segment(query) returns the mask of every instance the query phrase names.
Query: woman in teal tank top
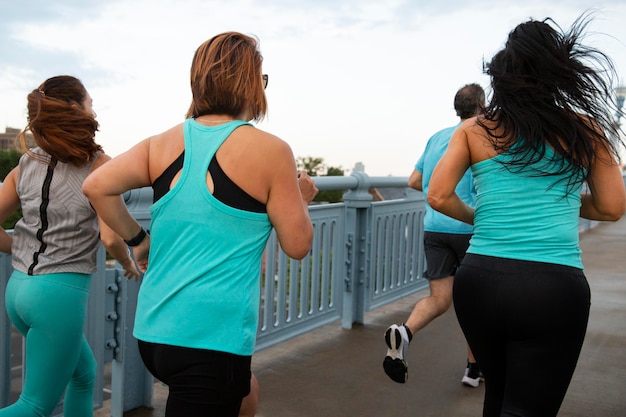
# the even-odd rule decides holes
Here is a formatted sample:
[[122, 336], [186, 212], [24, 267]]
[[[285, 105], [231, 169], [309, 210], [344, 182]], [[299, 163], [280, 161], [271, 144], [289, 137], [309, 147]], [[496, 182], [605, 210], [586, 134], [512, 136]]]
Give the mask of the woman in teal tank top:
[[[262, 256], [270, 231], [274, 227], [283, 251], [292, 258], [301, 259], [309, 252], [313, 233], [307, 206], [317, 193], [314, 183], [304, 172], [298, 175], [292, 149], [279, 138], [255, 128], [248, 121], [260, 121], [266, 113], [267, 105], [264, 90], [269, 78], [261, 72], [262, 59], [256, 38], [228, 31], [203, 43], [194, 54], [191, 70], [192, 102], [184, 122], [162, 133], [146, 139], [87, 178], [82, 187], [97, 211], [104, 213], [106, 223], [133, 245], [135, 257], [145, 273], [139, 295], [134, 332], [145, 366], [157, 378], [169, 386], [166, 417], [218, 416], [229, 417], [254, 415], [257, 394], [250, 368], [258, 321]], [[130, 215], [119, 196], [129, 189], [152, 186], [155, 192], [149, 236]]]
[[[511, 32], [505, 45], [485, 67], [494, 93], [484, 115], [468, 120], [455, 131], [446, 153], [433, 173], [427, 198], [431, 207], [449, 216], [474, 225], [474, 237], [455, 278], [453, 296], [457, 317], [485, 378], [484, 417], [517, 416], [556, 416], [567, 390], [584, 340], [590, 307], [590, 290], [583, 272], [578, 241], [578, 217], [604, 221], [618, 221], [626, 208], [626, 195], [619, 165], [618, 143], [620, 136], [613, 119], [614, 103], [609, 96], [615, 72], [611, 62], [602, 52], [580, 45], [579, 40], [590, 19], [583, 14], [565, 34], [550, 20], [523, 22]], [[477, 193], [475, 210], [461, 201], [454, 191], [457, 182], [471, 166]], [[590, 60], [600, 65], [598, 69], [587, 64]], [[580, 193], [586, 182], [589, 192]]]

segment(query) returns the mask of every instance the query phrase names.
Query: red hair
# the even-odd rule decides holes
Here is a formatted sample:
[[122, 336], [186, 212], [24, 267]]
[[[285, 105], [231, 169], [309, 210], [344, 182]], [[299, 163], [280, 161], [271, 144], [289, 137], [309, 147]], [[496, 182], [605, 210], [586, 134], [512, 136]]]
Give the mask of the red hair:
[[26, 136], [28, 129], [32, 132], [36, 145], [59, 161], [81, 166], [92, 160], [97, 153], [102, 150], [101, 146], [95, 143], [95, 133], [98, 129], [98, 124], [93, 114], [84, 108], [84, 102], [88, 96], [86, 89], [77, 78], [70, 76], [57, 76], [47, 80], [28, 95], [28, 124], [18, 137], [19, 144], [23, 152], [35, 159], [43, 159], [30, 151]]

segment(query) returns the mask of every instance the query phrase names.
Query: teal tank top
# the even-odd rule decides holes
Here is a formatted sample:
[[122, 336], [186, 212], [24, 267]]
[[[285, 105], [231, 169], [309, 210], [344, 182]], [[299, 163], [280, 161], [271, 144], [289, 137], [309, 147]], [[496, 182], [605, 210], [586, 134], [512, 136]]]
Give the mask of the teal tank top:
[[267, 214], [250, 212], [230, 207], [219, 201], [209, 191], [206, 184], [207, 170], [213, 155], [235, 128], [247, 123], [237, 121], [214, 127], [204, 126], [189, 118], [184, 124], [185, 156], [181, 175], [175, 186], [151, 207], [151, 244], [148, 267], [139, 291], [134, 333], [135, 338], [148, 342], [219, 351], [248, 356], [253, 354], [256, 338], [260, 297], [260, 280], [262, 256], [272, 227]]
[[510, 155], [505, 154], [474, 164], [471, 168], [477, 193], [474, 223], [474, 234], [470, 241], [469, 253], [513, 259], [550, 263], [583, 268], [580, 254], [578, 225], [581, 202], [580, 195], [580, 186], [568, 191], [565, 177], [560, 175], [539, 175], [547, 170], [554, 173], [553, 160], [556, 156], [550, 148], [543, 160], [524, 168], [522, 172], [517, 172], [517, 167], [508, 169], [499, 162], [510, 159]]

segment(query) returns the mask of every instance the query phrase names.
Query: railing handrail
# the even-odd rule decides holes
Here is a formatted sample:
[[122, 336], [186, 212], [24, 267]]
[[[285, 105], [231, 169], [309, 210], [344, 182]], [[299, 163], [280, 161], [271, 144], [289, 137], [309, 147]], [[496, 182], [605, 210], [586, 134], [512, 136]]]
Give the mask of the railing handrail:
[[350, 190], [359, 188], [364, 186], [368, 188], [373, 187], [387, 188], [388, 187], [408, 187], [408, 177], [400, 177], [382, 176], [370, 177], [362, 173], [353, 173], [348, 176], [316, 176], [312, 178], [318, 188], [323, 191], [338, 190]]
[[[421, 274], [424, 265], [421, 226], [425, 209], [423, 195], [408, 188], [408, 177], [370, 177], [357, 171], [348, 176], [312, 177], [320, 190], [346, 190], [342, 203], [310, 206], [310, 215], [316, 229], [312, 251], [302, 262], [289, 259], [278, 248], [274, 233], [267, 246], [272, 257], [271, 276], [266, 276], [263, 292], [263, 328], [258, 339], [258, 347], [263, 348], [339, 319], [343, 328], [350, 328], [354, 322], [363, 322], [364, 312], [396, 300], [421, 289], [427, 285]], [[138, 286], [124, 279], [121, 268], [117, 264], [115, 269], [107, 269], [92, 287], [103, 293], [92, 295], [97, 300], [90, 299], [90, 308], [95, 307], [87, 323], [96, 322], [102, 329], [89, 329], [90, 344], [95, 340], [106, 346], [98, 346], [93, 350], [112, 364], [111, 417], [121, 417], [126, 410], [151, 403], [151, 377], [145, 370], [136, 349], [136, 342], [132, 336], [135, 303]], [[5, 309], [0, 309], [0, 407], [8, 404], [10, 391], [11, 357], [11, 328]], [[124, 200], [132, 214], [144, 227], [149, 228], [152, 191], [149, 187], [125, 192]], [[404, 188], [403, 198], [390, 201], [373, 202], [371, 188]], [[0, 258], [0, 298], [4, 298], [4, 289], [11, 270], [9, 257], [3, 254]], [[103, 316], [104, 326], [93, 318], [99, 314]], [[104, 255], [101, 251], [99, 264], [104, 268]], [[104, 334], [105, 326], [112, 334]]]

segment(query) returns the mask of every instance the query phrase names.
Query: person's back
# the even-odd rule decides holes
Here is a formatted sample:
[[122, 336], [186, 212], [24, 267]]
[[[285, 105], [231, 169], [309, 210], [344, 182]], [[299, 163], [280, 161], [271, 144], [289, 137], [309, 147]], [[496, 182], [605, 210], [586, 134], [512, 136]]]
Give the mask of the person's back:
[[[406, 357], [409, 344], [415, 334], [448, 309], [452, 302], [452, 289], [455, 272], [466, 252], [472, 232], [472, 226], [432, 209], [425, 198], [426, 211], [423, 222], [424, 234], [423, 240], [426, 268], [422, 276], [429, 281], [430, 294], [417, 302], [405, 323], [399, 326], [393, 323], [385, 332], [385, 342], [388, 348], [382, 365], [386, 373], [394, 382], [405, 383], [408, 377], [408, 367]], [[438, 163], [448, 148], [450, 139], [460, 124], [439, 131], [429, 138], [425, 149], [409, 178], [408, 185], [428, 196], [431, 177]], [[485, 97], [483, 88], [477, 84], [468, 84], [457, 90], [454, 99], [454, 108], [461, 122], [480, 113], [484, 107]], [[460, 199], [466, 204], [473, 206], [475, 202], [475, 192], [471, 173], [469, 169], [463, 173], [455, 190]], [[461, 380], [463, 384], [476, 388], [481, 380], [481, 374], [472, 353], [468, 347], [467, 352], [467, 365]]]
[[[427, 196], [431, 176], [437, 164], [447, 149], [449, 141], [453, 133], [461, 123], [444, 129], [436, 133], [430, 138], [422, 155], [416, 165], [415, 169], [422, 173], [422, 190], [424, 195]], [[473, 229], [472, 226], [443, 214], [431, 208], [425, 200], [426, 212], [423, 223], [425, 231], [447, 233], [472, 233]], [[475, 192], [472, 175], [469, 169], [463, 176], [463, 177], [457, 186], [456, 191], [460, 198], [470, 206], [475, 206]]]
[[[256, 380], [251, 375], [250, 366], [257, 330], [261, 259], [271, 228], [275, 230], [282, 249], [290, 257], [301, 259], [309, 252], [313, 230], [308, 214], [308, 204], [318, 191], [306, 173], [297, 174], [292, 149], [282, 140], [249, 124], [262, 119], [268, 109], [264, 92], [269, 77], [261, 73], [262, 58], [255, 38], [228, 31], [201, 44], [193, 58], [191, 72], [192, 101], [185, 122], [143, 141], [89, 176], [82, 187], [98, 212], [104, 214], [106, 223], [132, 243], [138, 264], [146, 273], [139, 295], [135, 332], [143, 361], [150, 372], [169, 387], [167, 415], [209, 415], [236, 416], [242, 410], [253, 414], [258, 396]], [[152, 209], [151, 235], [147, 234], [120, 203], [119, 194], [129, 189], [151, 185], [156, 193]]]
[[469, 253], [523, 260], [529, 260], [567, 265], [582, 268], [578, 243], [578, 229], [580, 206], [580, 183], [574, 190], [568, 191], [568, 179], [565, 175], [549, 176], [536, 174], [567, 162], [558, 159], [552, 150], [548, 150], [548, 155], [538, 162], [519, 171], [512, 172], [502, 165], [502, 161], [507, 159], [508, 155], [504, 154], [473, 164], [471, 169], [474, 176], [477, 190], [479, 191], [474, 218], [474, 234], [470, 242]]
[[[28, 95], [29, 124], [19, 137], [24, 154], [15, 168], [7, 175], [0, 190], [0, 221], [4, 221], [20, 205], [22, 209], [22, 217], [15, 226], [12, 238], [2, 229], [0, 241], [0, 249], [12, 255], [13, 271], [6, 288], [5, 306], [10, 320], [25, 338], [27, 368], [23, 389], [17, 402], [0, 410], [1, 417], [50, 415], [64, 395], [64, 415], [86, 417], [93, 414], [93, 391], [96, 374], [96, 363], [83, 331], [92, 273], [96, 270], [96, 253], [101, 239], [106, 249], [123, 266], [126, 276], [138, 278], [138, 274], [125, 243], [106, 226], [99, 227], [97, 215], [82, 192], [82, 184], [87, 175], [109, 159], [95, 141], [94, 136], [98, 126], [90, 97], [80, 80], [70, 76], [57, 76], [47, 80]], [[37, 147], [33, 148], [26, 138], [26, 130], [31, 130]]]
[[[483, 413], [485, 417], [510, 415], [556, 416], [566, 393], [584, 341], [590, 306], [590, 289], [583, 271], [578, 244], [578, 217], [606, 221], [617, 221], [626, 211], [626, 192], [619, 167], [617, 143], [608, 138], [619, 138], [619, 129], [613, 121], [611, 98], [607, 97], [614, 69], [606, 54], [578, 43], [588, 20], [581, 16], [565, 34], [550, 19], [524, 22], [510, 32], [506, 44], [486, 66], [493, 90], [493, 96], [483, 116], [467, 121], [453, 135], [448, 150], [433, 174], [428, 200], [432, 207], [450, 216], [474, 225], [472, 244], [458, 270], [454, 287], [454, 302], [457, 318], [487, 380]], [[457, 179], [470, 165], [475, 177], [477, 204], [475, 210], [462, 202], [454, 192]], [[589, 186], [588, 192], [580, 193], [584, 182]], [[588, 66], [589, 61], [599, 65], [600, 69]]]
[[[206, 173], [216, 152], [233, 131], [244, 126], [244, 122], [235, 121], [215, 126], [204, 126], [192, 119], [187, 119], [184, 124], [184, 164], [176, 185], [152, 206], [150, 266], [145, 275], [139, 298], [134, 333], [138, 339], [153, 343], [178, 344], [195, 348], [217, 350], [242, 355], [252, 355], [255, 344], [259, 303], [259, 282], [261, 259], [271, 227], [267, 213], [248, 211], [230, 206], [217, 199], [207, 188]], [[239, 337], [231, 337], [234, 328], [238, 329]]]
[[[58, 161], [52, 170], [46, 162], [35, 159], [28, 155], [20, 157], [17, 190], [20, 199], [23, 217], [14, 226], [12, 252], [12, 264], [14, 268], [30, 275], [59, 272], [74, 272], [92, 274], [96, 269], [96, 253], [100, 243], [96, 213], [82, 192], [82, 183], [92, 169], [95, 160], [80, 167]], [[50, 156], [38, 147], [30, 151], [50, 161]], [[42, 202], [46, 199], [46, 209], [42, 211]]]

